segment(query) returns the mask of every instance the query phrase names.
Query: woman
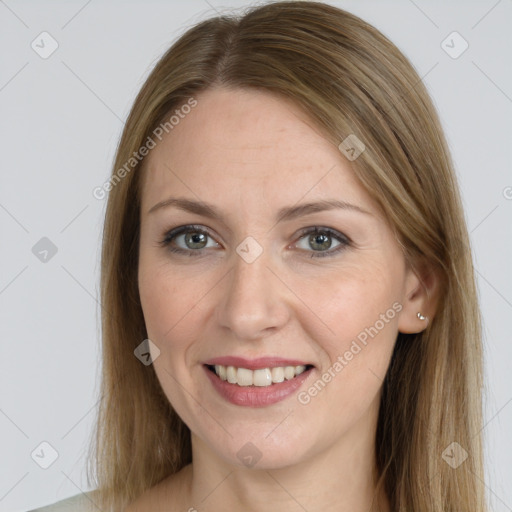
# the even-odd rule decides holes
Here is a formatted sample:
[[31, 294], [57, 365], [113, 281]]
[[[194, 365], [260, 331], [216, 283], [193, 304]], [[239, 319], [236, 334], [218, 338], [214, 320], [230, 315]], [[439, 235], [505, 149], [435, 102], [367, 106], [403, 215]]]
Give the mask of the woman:
[[217, 17], [193, 27], [163, 56], [143, 86], [125, 126], [112, 177], [105, 189], [109, 191], [102, 252], [103, 391], [94, 453], [96, 493], [89, 500], [104, 511], [221, 510], [426, 511], [485, 510], [481, 439], [481, 361], [480, 324], [468, 236], [452, 165], [437, 114], [419, 77], [399, 50], [377, 30], [351, 14], [319, 2], [276, 2], [253, 9], [242, 17]]

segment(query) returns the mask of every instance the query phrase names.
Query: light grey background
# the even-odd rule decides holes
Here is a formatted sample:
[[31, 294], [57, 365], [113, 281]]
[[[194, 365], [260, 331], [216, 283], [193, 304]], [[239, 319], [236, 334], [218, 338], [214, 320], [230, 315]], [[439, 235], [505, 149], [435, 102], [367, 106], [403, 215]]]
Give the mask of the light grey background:
[[[0, 435], [0, 511], [22, 511], [62, 499], [87, 489], [84, 475], [85, 455], [97, 406], [99, 357], [98, 294], [100, 235], [105, 202], [94, 198], [91, 191], [107, 179], [124, 120], [138, 90], [156, 60], [185, 29], [200, 20], [233, 7], [248, 6], [246, 1], [115, 1], [36, 2], [0, 0], [0, 44], [2, 59], [0, 68], [1, 146], [0, 219], [1, 233], [0, 272]], [[512, 511], [512, 378], [512, 353], [509, 320], [512, 314], [511, 230], [512, 194], [511, 151], [512, 76], [509, 59], [512, 54], [512, 0], [493, 0], [448, 2], [420, 0], [374, 1], [339, 1], [331, 3], [363, 17], [390, 37], [413, 62], [430, 91], [441, 114], [458, 173], [473, 245], [484, 320], [487, 390], [485, 430], [489, 493], [493, 511]], [[38, 466], [30, 454], [45, 440], [58, 452], [58, 459], [46, 470]], [[44, 236], [57, 246], [57, 253], [44, 264], [31, 249]], [[34, 39], [39, 51], [49, 51], [51, 42], [42, 32], [47, 31], [59, 46], [46, 60], [30, 47]], [[459, 53], [465, 43], [451, 32], [457, 31], [470, 46], [456, 60], [445, 52]], [[38, 448], [41, 462], [51, 451]]]

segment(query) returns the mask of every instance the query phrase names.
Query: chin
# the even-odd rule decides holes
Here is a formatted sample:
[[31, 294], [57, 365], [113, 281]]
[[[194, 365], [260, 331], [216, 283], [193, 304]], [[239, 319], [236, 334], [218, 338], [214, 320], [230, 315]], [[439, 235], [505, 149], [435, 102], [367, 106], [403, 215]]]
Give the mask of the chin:
[[290, 431], [282, 430], [279, 435], [270, 433], [275, 426], [274, 424], [270, 429], [266, 423], [260, 432], [251, 431], [251, 434], [227, 437], [225, 444], [219, 445], [219, 438], [212, 438], [211, 433], [205, 440], [204, 436], [202, 442], [207, 444], [211, 450], [228, 464], [239, 469], [266, 470], [276, 470], [299, 464], [310, 458], [315, 449], [316, 441], [312, 439], [301, 439], [292, 435]]

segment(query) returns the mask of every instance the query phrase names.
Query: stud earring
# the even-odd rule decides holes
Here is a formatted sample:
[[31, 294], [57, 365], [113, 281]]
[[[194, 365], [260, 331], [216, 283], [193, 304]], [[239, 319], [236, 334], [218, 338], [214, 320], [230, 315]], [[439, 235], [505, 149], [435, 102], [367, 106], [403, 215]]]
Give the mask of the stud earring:
[[426, 320], [427, 317], [423, 315], [419, 312], [417, 314], [418, 319], [422, 320], [422, 321]]

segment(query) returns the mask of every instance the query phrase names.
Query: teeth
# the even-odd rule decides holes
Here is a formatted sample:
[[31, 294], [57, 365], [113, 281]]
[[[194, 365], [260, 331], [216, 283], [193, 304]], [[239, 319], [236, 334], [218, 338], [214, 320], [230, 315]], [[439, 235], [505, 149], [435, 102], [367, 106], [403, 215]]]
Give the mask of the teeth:
[[284, 368], [284, 377], [286, 380], [290, 380], [294, 378], [295, 374], [295, 367], [291, 366], [288, 366]]
[[276, 367], [271, 369], [271, 376], [272, 382], [277, 383], [283, 382], [284, 380], [284, 368], [282, 367]]
[[220, 379], [230, 383], [245, 387], [249, 386], [266, 387], [276, 383], [280, 383], [286, 380], [290, 380], [304, 372], [306, 368], [304, 365], [296, 366], [276, 367], [253, 370], [231, 366], [215, 365], [215, 372]]
[[243, 368], [238, 368], [237, 373], [237, 384], [241, 386], [252, 386], [253, 384], [253, 372], [250, 370]]
[[253, 371], [253, 385], [262, 387], [272, 385], [272, 377], [270, 369], [266, 368], [264, 369], [260, 369]]
[[237, 382], [237, 372], [236, 368], [232, 366], [228, 366], [226, 370], [227, 376], [227, 380], [229, 383], [236, 384]]
[[227, 372], [226, 367], [219, 365], [215, 365], [215, 371], [217, 375], [222, 379], [220, 380], [227, 380]]

